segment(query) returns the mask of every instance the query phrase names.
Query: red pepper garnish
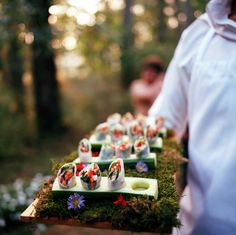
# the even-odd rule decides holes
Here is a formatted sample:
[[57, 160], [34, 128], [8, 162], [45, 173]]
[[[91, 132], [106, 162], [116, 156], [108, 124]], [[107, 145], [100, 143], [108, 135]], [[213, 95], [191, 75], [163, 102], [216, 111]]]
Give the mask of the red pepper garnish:
[[120, 194], [118, 197], [118, 200], [114, 201], [113, 204], [117, 205], [121, 204], [119, 205], [126, 206], [127, 205], [127, 201], [123, 199], [123, 195]]
[[153, 132], [149, 131], [148, 130], [147, 134], [149, 138], [153, 138], [154, 134], [153, 136]]
[[143, 144], [140, 142], [139, 141], [136, 145], [137, 148], [138, 146], [138, 148], [142, 146]]
[[107, 132], [108, 128], [107, 126], [103, 127], [101, 129], [102, 132]]
[[98, 157], [99, 155], [99, 151], [94, 151], [96, 152], [92, 152], [92, 157]]
[[126, 150], [127, 149], [127, 145], [124, 143], [122, 143], [119, 148], [121, 149], [119, 150]]
[[123, 132], [119, 130], [115, 130], [114, 133], [115, 136], [118, 137], [119, 137], [123, 136]]
[[134, 133], [138, 135], [142, 135], [143, 133], [142, 129], [137, 125], [136, 124], [133, 128], [133, 133]]
[[87, 175], [91, 178], [95, 175], [96, 175], [95, 171], [91, 169], [89, 170]]
[[76, 176], [79, 176], [80, 171], [85, 168], [85, 166], [82, 162], [80, 163], [76, 166]]
[[73, 175], [73, 173], [71, 172], [67, 172], [65, 175], [65, 180], [67, 181], [71, 179]]

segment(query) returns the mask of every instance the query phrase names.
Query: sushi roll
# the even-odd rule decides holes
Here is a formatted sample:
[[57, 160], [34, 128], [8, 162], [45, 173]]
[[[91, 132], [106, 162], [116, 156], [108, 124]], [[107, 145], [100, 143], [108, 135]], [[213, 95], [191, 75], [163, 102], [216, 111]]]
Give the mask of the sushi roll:
[[146, 131], [146, 137], [149, 143], [149, 145], [151, 145], [155, 144], [159, 136], [159, 127], [158, 129], [157, 125], [148, 125]]
[[69, 189], [75, 186], [76, 184], [76, 165], [73, 163], [66, 163], [60, 168], [57, 175], [57, 179], [60, 187], [64, 189]]
[[92, 155], [91, 144], [90, 144], [89, 140], [84, 138], [84, 139], [81, 140], [78, 147], [78, 153], [80, 162], [87, 163], [87, 162], [91, 162], [92, 160]]
[[109, 130], [109, 126], [107, 122], [103, 122], [105, 123], [100, 123], [95, 129], [95, 130], [94, 134], [97, 141], [102, 141], [106, 140], [107, 135]]
[[121, 122], [121, 115], [119, 113], [116, 113], [109, 115], [107, 119], [107, 124], [108, 122], [109, 126], [111, 126], [115, 124], [117, 124]]
[[134, 116], [129, 112], [128, 112], [122, 116], [121, 123], [125, 128], [128, 133], [128, 129], [130, 124], [134, 119]]
[[103, 143], [101, 150], [99, 154], [99, 158], [102, 160], [106, 160], [111, 159], [115, 156], [115, 145], [111, 143], [110, 144], [106, 143], [104, 145]]
[[101, 172], [98, 165], [99, 164], [93, 163], [81, 170], [81, 171], [79, 174], [79, 175], [81, 182], [82, 185], [84, 189], [89, 190], [93, 190], [97, 189], [100, 185], [101, 181]]
[[144, 135], [144, 131], [142, 127], [138, 121], [137, 120], [133, 120], [128, 129], [128, 134], [130, 139], [133, 144], [139, 137]]
[[123, 159], [117, 158], [119, 159], [114, 160], [110, 165], [108, 171], [108, 187], [113, 190], [115, 189], [119, 189], [125, 186], [125, 175]]
[[147, 117], [144, 115], [140, 113], [138, 114], [137, 114], [135, 118], [141, 126], [144, 130], [145, 129], [147, 124]]
[[125, 159], [129, 158], [131, 153], [132, 145], [129, 141], [123, 141], [119, 143], [118, 143], [116, 147], [116, 157], [118, 158]]
[[113, 143], [117, 143], [117, 142], [121, 141], [125, 134], [125, 130], [123, 126], [122, 125], [118, 123], [119, 124], [115, 124], [110, 127], [110, 134], [111, 140]]
[[142, 158], [146, 157], [150, 154], [150, 150], [149, 145], [147, 140], [144, 136], [140, 136], [135, 142], [134, 145], [134, 149], [135, 153], [138, 158]]

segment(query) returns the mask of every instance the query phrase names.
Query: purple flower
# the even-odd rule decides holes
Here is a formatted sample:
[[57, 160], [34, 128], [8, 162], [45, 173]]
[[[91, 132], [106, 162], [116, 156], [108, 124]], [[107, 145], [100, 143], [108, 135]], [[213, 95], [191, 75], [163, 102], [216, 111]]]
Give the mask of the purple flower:
[[85, 206], [84, 201], [85, 203], [84, 196], [80, 196], [79, 194], [75, 193], [69, 197], [67, 201], [68, 208], [69, 210], [74, 209], [74, 210], [83, 208]]
[[147, 164], [141, 161], [139, 161], [136, 165], [136, 171], [139, 173], [143, 173], [148, 171], [148, 167]]

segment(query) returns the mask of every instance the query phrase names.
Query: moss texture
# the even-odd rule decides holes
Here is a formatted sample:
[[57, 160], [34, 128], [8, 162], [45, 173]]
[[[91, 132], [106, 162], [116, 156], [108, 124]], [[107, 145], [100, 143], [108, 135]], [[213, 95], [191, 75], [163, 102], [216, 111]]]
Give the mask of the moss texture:
[[[93, 223], [106, 221], [110, 222], [115, 229], [125, 229], [133, 231], [158, 231], [162, 233], [170, 233], [173, 226], [180, 226], [180, 222], [177, 218], [177, 214], [179, 210], [178, 200], [179, 198], [176, 191], [174, 180], [174, 175], [182, 158], [181, 150], [177, 144], [170, 140], [165, 140], [164, 143], [163, 152], [157, 154], [157, 158], [158, 166], [156, 170], [151, 170], [146, 173], [139, 173], [134, 169], [126, 169], [126, 176], [153, 178], [158, 179], [158, 187], [159, 192], [157, 200], [142, 196], [138, 196], [126, 198], [127, 202], [126, 206], [116, 205], [113, 204], [113, 200], [104, 199], [97, 202], [90, 200], [86, 200], [86, 207], [77, 211], [69, 211], [67, 208], [67, 199], [55, 199], [52, 197], [51, 190], [54, 178], [46, 181], [37, 196], [39, 198], [39, 202], [36, 207], [36, 215], [41, 218], [56, 217], [60, 219], [67, 219], [72, 218], [82, 223]], [[58, 170], [64, 163], [72, 161], [77, 157], [76, 151], [68, 155], [60, 162], [54, 163], [52, 170], [55, 176]]]

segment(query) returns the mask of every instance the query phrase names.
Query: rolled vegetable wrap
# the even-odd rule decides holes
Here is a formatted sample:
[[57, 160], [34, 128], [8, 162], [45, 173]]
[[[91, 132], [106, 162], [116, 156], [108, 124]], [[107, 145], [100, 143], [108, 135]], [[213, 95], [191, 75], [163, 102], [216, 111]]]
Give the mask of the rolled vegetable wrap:
[[116, 143], [122, 140], [122, 139], [125, 134], [125, 129], [122, 125], [118, 123], [119, 124], [115, 124], [110, 127], [110, 133], [111, 139], [113, 143]]
[[119, 158], [125, 159], [130, 157], [131, 152], [131, 148], [132, 146], [130, 142], [126, 141], [121, 141], [123, 142], [118, 143], [116, 147], [116, 157]]
[[73, 163], [66, 163], [60, 168], [57, 175], [57, 179], [60, 187], [64, 189], [69, 189], [75, 186], [76, 184], [76, 165]]
[[133, 120], [128, 129], [128, 134], [130, 139], [133, 144], [139, 137], [144, 135], [144, 131], [142, 127], [138, 121], [137, 120]]
[[155, 144], [159, 136], [159, 130], [158, 126], [154, 124], [155, 125], [148, 125], [146, 131], [146, 137], [150, 145]]
[[87, 190], [93, 190], [97, 189], [100, 185], [101, 179], [101, 172], [98, 165], [96, 163], [92, 163], [83, 169], [79, 174], [82, 186]]
[[107, 121], [109, 125], [109, 126], [113, 126], [112, 125], [120, 123], [121, 119], [121, 115], [119, 113], [116, 113], [109, 115], [107, 119]]
[[95, 135], [96, 140], [101, 141], [105, 140], [109, 130], [109, 126], [107, 122], [103, 122], [105, 123], [100, 123], [95, 129], [94, 135]]
[[110, 164], [108, 171], [108, 185], [110, 189], [119, 189], [125, 186], [125, 173], [123, 159], [119, 158], [115, 160]]
[[80, 161], [81, 162], [85, 163], [87, 162], [91, 162], [92, 160], [92, 154], [91, 145], [89, 141], [89, 140], [84, 138], [84, 139], [81, 140], [78, 147], [78, 153]]
[[110, 144], [106, 143], [104, 145], [103, 143], [101, 150], [99, 154], [99, 158], [103, 160], [105, 160], [112, 159], [115, 155], [115, 145], [111, 143]]
[[149, 145], [147, 140], [144, 136], [140, 136], [135, 142], [134, 144], [134, 148], [136, 156], [139, 158], [147, 157], [150, 153], [150, 150]]

